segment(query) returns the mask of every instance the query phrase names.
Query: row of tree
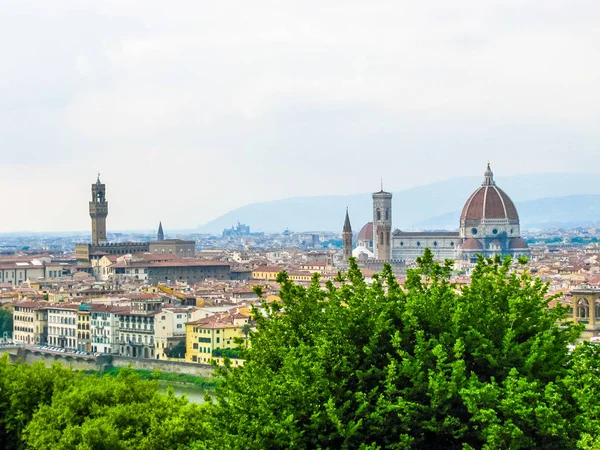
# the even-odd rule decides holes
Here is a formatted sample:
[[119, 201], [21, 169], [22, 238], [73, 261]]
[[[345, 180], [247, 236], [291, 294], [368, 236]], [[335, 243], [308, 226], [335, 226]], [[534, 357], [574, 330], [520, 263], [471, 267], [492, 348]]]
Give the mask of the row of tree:
[[216, 369], [219, 380], [214, 399], [198, 406], [170, 394], [159, 394], [155, 383], [143, 381], [127, 370], [116, 378], [90, 378], [56, 366], [50, 369], [0, 363], [0, 436], [5, 448], [66, 449], [315, 449], [480, 449], [598, 449], [600, 433], [600, 355], [597, 346], [586, 344], [569, 353], [568, 347], [581, 333], [581, 327], [566, 321], [565, 307], [548, 308], [547, 286], [505, 260], [479, 260], [469, 286], [459, 287], [451, 283], [452, 263], [438, 264], [427, 251], [417, 270], [409, 271], [405, 285], [400, 286], [387, 266], [371, 286], [365, 282], [354, 260], [347, 275], [321, 289], [317, 275], [309, 287], [296, 286], [283, 272], [279, 275], [281, 303], [263, 304], [267, 314], [254, 314], [258, 331], [250, 333], [251, 346], [239, 349], [246, 361], [243, 367], [226, 366]]

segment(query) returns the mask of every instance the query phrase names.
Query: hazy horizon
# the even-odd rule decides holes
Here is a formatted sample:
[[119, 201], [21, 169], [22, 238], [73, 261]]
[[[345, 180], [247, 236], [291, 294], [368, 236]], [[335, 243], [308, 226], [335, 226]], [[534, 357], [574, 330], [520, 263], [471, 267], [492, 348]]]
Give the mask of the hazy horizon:
[[0, 183], [3, 211], [0, 232], [27, 230], [35, 231], [86, 230], [90, 228], [87, 204], [98, 171], [107, 187], [108, 230], [153, 229], [162, 220], [168, 230], [192, 229], [242, 205], [284, 198], [371, 192], [382, 176], [387, 190], [396, 191], [462, 176], [480, 176], [488, 159], [499, 178], [526, 173], [594, 173], [599, 166], [600, 68], [600, 3], [589, 1], [517, 2], [459, 0], [455, 2], [357, 1], [323, 3], [312, 0], [280, 2], [219, 2], [111, 0], [100, 3], [58, 0], [46, 3], [10, 2], [0, 6], [0, 31], [4, 71], [0, 75]]

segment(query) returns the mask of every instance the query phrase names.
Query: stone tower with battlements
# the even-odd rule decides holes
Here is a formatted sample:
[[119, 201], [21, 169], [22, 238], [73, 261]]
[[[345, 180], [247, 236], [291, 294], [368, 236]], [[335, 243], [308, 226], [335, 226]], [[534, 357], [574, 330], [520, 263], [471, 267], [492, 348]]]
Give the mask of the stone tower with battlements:
[[107, 243], [106, 224], [106, 220], [108, 213], [108, 203], [105, 196], [106, 192], [105, 185], [100, 182], [99, 173], [96, 183], [92, 184], [92, 201], [89, 202], [89, 213], [92, 220], [92, 245], [99, 245]]
[[352, 242], [353, 244], [352, 230], [348, 213], [348, 209], [346, 209], [346, 214], [345, 219], [342, 236], [343, 238], [343, 258], [346, 263], [352, 255]]
[[383, 191], [383, 187], [380, 191], [372, 194], [373, 204], [373, 251], [377, 260], [388, 261], [391, 259], [391, 243], [392, 221], [392, 193]]

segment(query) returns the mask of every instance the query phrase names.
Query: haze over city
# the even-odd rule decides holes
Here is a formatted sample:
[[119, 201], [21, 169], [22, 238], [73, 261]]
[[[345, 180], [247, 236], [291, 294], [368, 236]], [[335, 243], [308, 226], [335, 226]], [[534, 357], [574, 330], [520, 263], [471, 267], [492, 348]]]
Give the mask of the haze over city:
[[0, 30], [3, 69], [0, 73], [0, 145], [3, 169], [0, 185], [4, 213], [0, 231], [88, 230], [89, 187], [100, 171], [110, 204], [109, 229], [149, 229], [168, 216], [169, 229], [193, 228], [235, 208], [251, 203], [297, 196], [354, 194], [376, 190], [382, 176], [388, 190], [398, 190], [460, 176], [479, 176], [489, 158], [498, 177], [527, 173], [578, 172], [595, 173], [600, 162], [598, 123], [600, 115], [600, 58], [599, 3], [591, 1], [453, 2], [318, 2], [311, 0], [288, 2], [202, 2], [108, 1], [100, 3], [58, 0], [45, 3], [12, 2], [1, 5]]

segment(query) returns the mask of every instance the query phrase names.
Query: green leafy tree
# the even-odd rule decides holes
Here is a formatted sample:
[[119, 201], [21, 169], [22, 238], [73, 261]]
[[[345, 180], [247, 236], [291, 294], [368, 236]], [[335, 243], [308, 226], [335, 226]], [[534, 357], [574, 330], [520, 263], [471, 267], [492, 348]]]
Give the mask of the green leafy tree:
[[186, 343], [185, 340], [180, 342], [175, 346], [171, 349], [167, 349], [165, 352], [169, 358], [185, 358], [186, 347]]
[[12, 336], [13, 330], [13, 317], [12, 312], [4, 309], [0, 309], [0, 338], [4, 338], [3, 337], [6, 332], [8, 336]]
[[[252, 345], [244, 351], [244, 368], [228, 366], [217, 369], [223, 381], [217, 388], [215, 404], [208, 405], [207, 419], [222, 430], [210, 443], [216, 448], [259, 448], [432, 449], [513, 448], [566, 449], [587, 445], [599, 436], [596, 418], [583, 428], [577, 423], [600, 415], [595, 398], [584, 397], [586, 385], [572, 383], [583, 372], [590, 379], [599, 375], [589, 366], [590, 352], [568, 353], [568, 346], [580, 335], [581, 327], [564, 321], [567, 313], [564, 307], [548, 308], [547, 286], [507, 259], [479, 259], [469, 286], [459, 287], [451, 283], [452, 262], [437, 263], [428, 249], [415, 269], [408, 272], [404, 289], [398, 283], [387, 265], [372, 285], [366, 284], [354, 259], [346, 276], [338, 276], [339, 286], [330, 283], [322, 290], [317, 274], [308, 288], [294, 284], [284, 271], [279, 276], [281, 304], [262, 302], [267, 314], [253, 314], [258, 330], [250, 336]], [[196, 446], [209, 445], [209, 441], [198, 441]]]
[[127, 450], [176, 449], [208, 435], [202, 422], [199, 406], [191, 404], [184, 398], [176, 397], [170, 389], [166, 396], [158, 392], [158, 384], [154, 381], [143, 381], [132, 370], [124, 369], [115, 377], [106, 376], [96, 377], [78, 376], [70, 388], [55, 393], [52, 402], [42, 404], [24, 431], [24, 441], [29, 448], [41, 450], [49, 449], [95, 449]]
[[11, 364], [7, 354], [0, 359], [0, 448], [13, 449], [24, 448], [21, 439], [23, 430], [31, 420], [40, 406], [50, 404], [54, 393], [70, 386], [74, 377], [74, 372], [57, 364], [48, 370], [43, 363], [37, 363], [33, 365], [21, 364]]

